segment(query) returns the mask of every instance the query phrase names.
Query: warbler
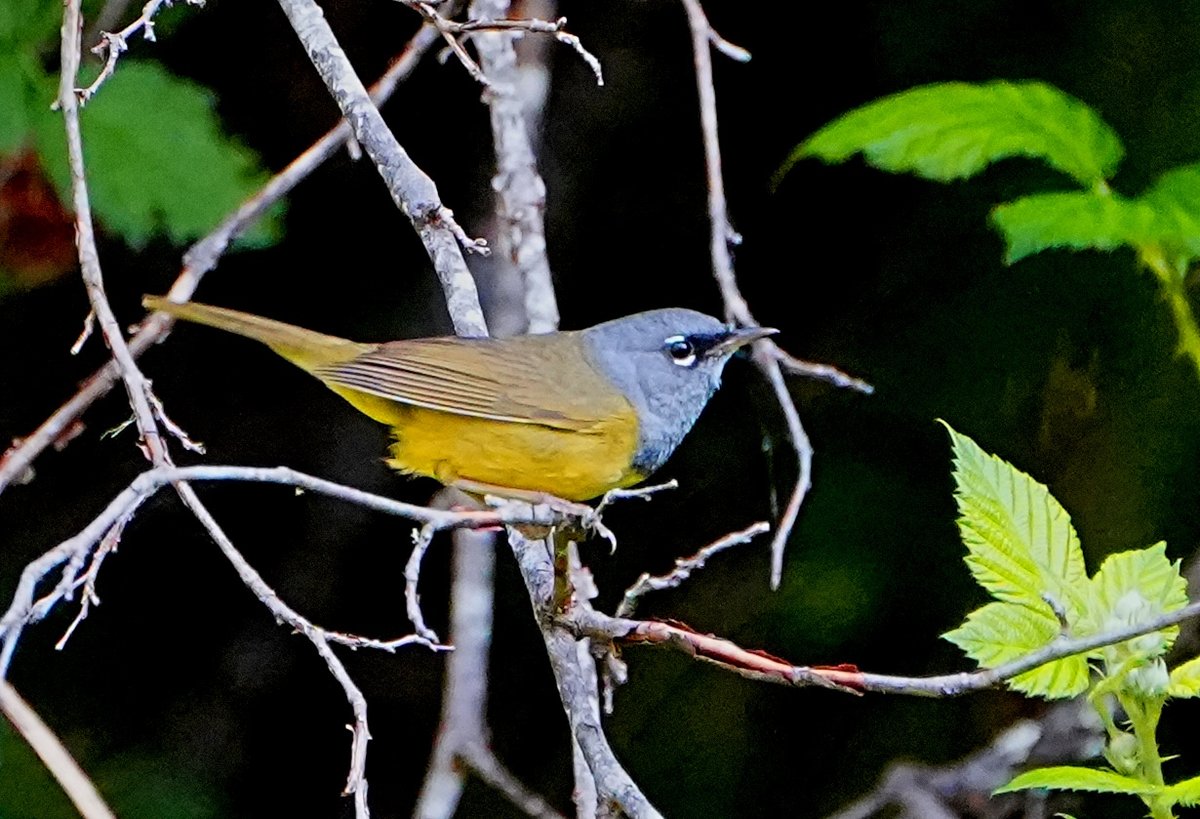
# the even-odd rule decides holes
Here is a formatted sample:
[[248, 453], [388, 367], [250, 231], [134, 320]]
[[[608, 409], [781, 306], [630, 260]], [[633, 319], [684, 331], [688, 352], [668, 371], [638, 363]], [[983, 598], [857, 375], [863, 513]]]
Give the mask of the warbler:
[[363, 413], [390, 426], [395, 437], [388, 464], [403, 473], [427, 476], [470, 493], [532, 498], [544, 495], [580, 502], [644, 480], [662, 466], [690, 430], [720, 383], [721, 372], [735, 350], [778, 331], [763, 327], [735, 328], [700, 312], [678, 307], [632, 314], [582, 330], [501, 338], [441, 337], [362, 344], [246, 313], [197, 303], [177, 303], [149, 295], [142, 300], [146, 307], [257, 340], [316, 378]]

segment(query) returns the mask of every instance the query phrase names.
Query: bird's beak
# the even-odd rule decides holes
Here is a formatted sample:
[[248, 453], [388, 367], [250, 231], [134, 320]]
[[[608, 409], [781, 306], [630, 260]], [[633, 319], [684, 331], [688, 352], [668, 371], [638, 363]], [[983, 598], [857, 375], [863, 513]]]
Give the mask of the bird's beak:
[[778, 329], [765, 327], [749, 327], [745, 328], [738, 328], [730, 330], [727, 336], [710, 351], [718, 355], [731, 354], [741, 348], [758, 340], [778, 333]]

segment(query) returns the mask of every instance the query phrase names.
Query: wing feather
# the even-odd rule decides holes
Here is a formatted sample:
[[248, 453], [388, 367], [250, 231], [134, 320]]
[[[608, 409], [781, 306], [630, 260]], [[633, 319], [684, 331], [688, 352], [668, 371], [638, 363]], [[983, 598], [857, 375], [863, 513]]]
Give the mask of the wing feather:
[[631, 404], [594, 368], [584, 353], [577, 333], [558, 333], [544, 336], [523, 336], [506, 339], [435, 338], [391, 342], [342, 363], [319, 367], [313, 373], [327, 383], [409, 405], [461, 415], [585, 432], [596, 430], [619, 414], [633, 412]]

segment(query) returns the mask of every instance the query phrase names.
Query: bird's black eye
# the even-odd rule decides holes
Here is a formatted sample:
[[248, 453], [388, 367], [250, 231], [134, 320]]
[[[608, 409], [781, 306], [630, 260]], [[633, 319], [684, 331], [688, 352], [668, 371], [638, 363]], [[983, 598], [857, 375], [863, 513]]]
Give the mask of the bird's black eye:
[[673, 336], [665, 340], [664, 345], [667, 353], [675, 364], [688, 368], [696, 362], [696, 351], [694, 345], [685, 336]]

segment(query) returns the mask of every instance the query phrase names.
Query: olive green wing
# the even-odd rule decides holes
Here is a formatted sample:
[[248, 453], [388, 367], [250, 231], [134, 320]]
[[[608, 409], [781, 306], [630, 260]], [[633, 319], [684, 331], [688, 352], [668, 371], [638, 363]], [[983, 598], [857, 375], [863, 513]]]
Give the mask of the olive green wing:
[[632, 410], [630, 403], [586, 360], [578, 334], [566, 332], [542, 336], [522, 336], [505, 339], [434, 338], [390, 342], [345, 362], [315, 368], [312, 373], [329, 385], [358, 391], [408, 405], [462, 415], [585, 432]]

